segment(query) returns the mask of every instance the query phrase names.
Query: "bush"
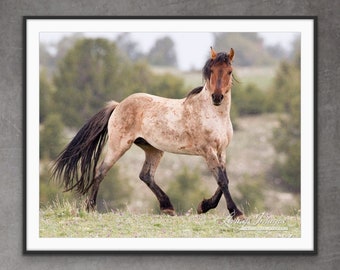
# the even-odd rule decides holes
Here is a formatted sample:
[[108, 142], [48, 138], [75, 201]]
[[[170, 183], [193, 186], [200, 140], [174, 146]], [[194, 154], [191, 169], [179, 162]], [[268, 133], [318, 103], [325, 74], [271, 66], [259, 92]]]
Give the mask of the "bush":
[[[119, 168], [117, 165], [112, 168], [104, 179], [100, 186], [97, 198], [97, 208], [99, 212], [106, 212], [119, 209], [124, 209], [130, 201], [132, 190], [126, 178], [122, 177], [119, 172]], [[52, 205], [55, 201], [62, 200], [77, 201], [82, 205], [85, 201], [87, 196], [81, 196], [72, 191], [64, 192], [64, 187], [57, 181], [52, 181], [50, 167], [51, 163], [45, 162], [40, 162], [40, 205], [45, 206]]]
[[300, 126], [299, 124], [300, 120], [299, 116], [301, 111], [296, 111], [297, 116], [295, 116], [295, 113], [289, 117], [283, 118], [280, 121], [280, 126], [273, 131], [273, 137], [276, 140], [273, 140], [273, 144], [276, 150], [279, 154], [283, 155], [283, 158], [278, 158], [275, 163], [273, 169], [273, 177], [278, 180], [281, 185], [287, 189], [292, 192], [300, 192], [300, 180], [301, 168], [300, 170], [301, 162], [301, 157], [300, 148], [301, 144], [300, 135]]
[[282, 117], [281, 116], [279, 127], [273, 131], [273, 144], [277, 153], [282, 156], [283, 154], [283, 158], [277, 160], [273, 169], [273, 176], [278, 179], [281, 184], [289, 190], [293, 192], [300, 192], [300, 169], [301, 161], [300, 144], [301, 140], [300, 121], [301, 112], [300, 109], [300, 70], [297, 62], [289, 63], [283, 62], [279, 69], [275, 80], [276, 90], [274, 94], [275, 99], [276, 97], [278, 109], [281, 113]]
[[40, 206], [46, 206], [50, 205], [55, 201], [61, 199], [70, 199], [74, 198], [74, 194], [70, 193], [71, 192], [65, 193], [63, 192], [63, 188], [60, 183], [56, 181], [52, 181], [51, 176], [50, 165], [52, 165], [48, 162], [41, 162], [40, 165], [40, 181], [39, 196]]
[[252, 177], [245, 175], [242, 183], [238, 184], [237, 187], [238, 190], [241, 195], [235, 198], [235, 203], [240, 206], [240, 207], [245, 213], [247, 215], [251, 213], [260, 212], [265, 210], [265, 198], [263, 193], [264, 187], [264, 182], [262, 178], [252, 176]]
[[266, 94], [262, 91], [254, 84], [248, 84], [244, 86], [235, 85], [232, 91], [232, 104], [231, 108], [232, 112], [232, 115], [235, 119], [237, 116], [252, 115], [259, 114], [263, 113], [267, 111], [267, 101]]
[[61, 116], [58, 114], [49, 114], [44, 122], [41, 126], [40, 131], [40, 159], [55, 159], [62, 149], [63, 145], [62, 133], [63, 131], [63, 124], [61, 120]]
[[97, 208], [99, 212], [105, 212], [119, 209], [123, 209], [127, 206], [130, 201], [131, 196], [133, 191], [127, 179], [120, 174], [118, 165], [114, 165], [108, 173], [101, 184], [98, 195], [97, 200]]
[[[182, 214], [186, 212], [192, 208], [196, 209], [197, 205], [201, 202], [204, 197], [208, 197], [209, 195], [204, 187], [204, 183], [201, 178], [198, 169], [192, 170], [185, 166], [177, 175], [175, 179], [170, 183], [168, 188], [166, 192], [170, 198], [177, 213]], [[157, 204], [157, 211], [159, 210], [159, 206]]]

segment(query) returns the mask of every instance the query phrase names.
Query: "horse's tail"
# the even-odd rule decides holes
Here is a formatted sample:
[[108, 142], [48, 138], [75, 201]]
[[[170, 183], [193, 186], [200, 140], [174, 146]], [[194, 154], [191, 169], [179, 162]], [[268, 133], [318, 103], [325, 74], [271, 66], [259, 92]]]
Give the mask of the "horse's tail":
[[112, 113], [118, 104], [117, 102], [112, 101], [107, 104], [108, 105], [91, 118], [78, 132], [73, 139], [63, 151], [58, 156], [54, 164], [52, 172], [53, 177], [60, 180], [65, 185], [65, 191], [67, 191], [75, 189], [78, 193], [83, 195], [87, 193], [90, 188], [93, 184], [93, 179], [95, 176], [97, 164], [104, 146], [107, 140], [108, 124], [109, 119]]

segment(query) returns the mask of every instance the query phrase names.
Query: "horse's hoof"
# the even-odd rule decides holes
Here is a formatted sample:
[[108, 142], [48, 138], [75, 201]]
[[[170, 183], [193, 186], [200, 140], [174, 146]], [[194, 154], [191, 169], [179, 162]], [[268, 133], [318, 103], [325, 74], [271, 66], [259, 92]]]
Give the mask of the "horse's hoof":
[[86, 208], [86, 210], [89, 214], [91, 212], [95, 212], [95, 207], [87, 205]]
[[197, 213], [200, 214], [206, 213], [209, 209], [204, 208], [204, 204], [206, 201], [207, 200], [203, 200], [198, 206], [197, 209]]
[[197, 213], [200, 214], [204, 213], [202, 207], [203, 201], [198, 205], [197, 209]]
[[233, 219], [236, 220], [240, 220], [241, 221], [246, 219], [245, 215], [241, 214], [242, 215], [234, 216]]
[[96, 211], [96, 204], [91, 200], [87, 200], [86, 203], [86, 208], [87, 212], [92, 212]]
[[245, 215], [244, 215], [241, 211], [237, 210], [233, 213], [232, 218], [234, 220], [239, 220], [241, 221], [246, 219]]
[[161, 209], [162, 213], [170, 216], [176, 216], [176, 214], [175, 210], [171, 209], [162, 209], [162, 211]]

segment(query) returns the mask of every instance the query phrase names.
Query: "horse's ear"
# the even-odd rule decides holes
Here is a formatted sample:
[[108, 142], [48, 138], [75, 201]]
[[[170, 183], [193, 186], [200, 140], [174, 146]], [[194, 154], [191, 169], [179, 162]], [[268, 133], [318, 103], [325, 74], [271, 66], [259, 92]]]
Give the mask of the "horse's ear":
[[209, 47], [211, 48], [211, 59], [214, 60], [215, 59], [217, 55], [216, 51], [211, 47], [213, 46]]
[[234, 57], [234, 52], [233, 48], [231, 48], [229, 54], [229, 60], [232, 61]]

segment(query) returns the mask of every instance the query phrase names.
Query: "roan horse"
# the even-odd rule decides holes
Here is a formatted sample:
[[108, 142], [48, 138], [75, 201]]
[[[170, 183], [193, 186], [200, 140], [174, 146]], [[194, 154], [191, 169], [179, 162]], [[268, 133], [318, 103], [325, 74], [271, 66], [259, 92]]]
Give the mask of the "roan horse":
[[[145, 151], [145, 161], [139, 176], [157, 197], [162, 212], [171, 215], [176, 214], [168, 196], [156, 183], [154, 179], [155, 172], [164, 152], [202, 156], [206, 161], [218, 184], [215, 194], [209, 199], [205, 199], [198, 205], [197, 213], [204, 213], [217, 206], [223, 193], [226, 200], [228, 210], [233, 218], [244, 219], [243, 214], [236, 206], [231, 197], [228, 186], [229, 182], [225, 165], [226, 149], [232, 138], [233, 130], [230, 115], [232, 79], [232, 61], [234, 57], [234, 50], [230, 49], [229, 53], [222, 52], [216, 53], [211, 47], [211, 57], [207, 61], [203, 69], [204, 86], [195, 88], [183, 99], [170, 99], [142, 93], [133, 94], [119, 103], [112, 101], [103, 109], [91, 118], [80, 130], [69, 144], [60, 154], [55, 162], [53, 170], [53, 176], [62, 180], [67, 191], [74, 189], [79, 193], [84, 195], [90, 192], [86, 202], [88, 211], [95, 209], [98, 190], [101, 182], [109, 170], [115, 163], [134, 143]], [[107, 152], [102, 162], [97, 166], [103, 148], [107, 141]]]

